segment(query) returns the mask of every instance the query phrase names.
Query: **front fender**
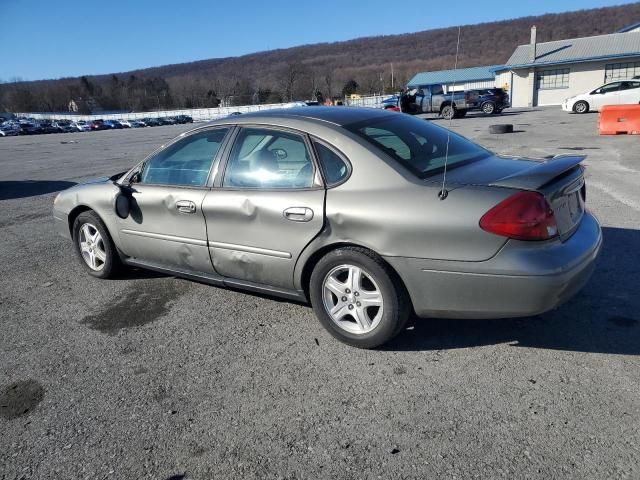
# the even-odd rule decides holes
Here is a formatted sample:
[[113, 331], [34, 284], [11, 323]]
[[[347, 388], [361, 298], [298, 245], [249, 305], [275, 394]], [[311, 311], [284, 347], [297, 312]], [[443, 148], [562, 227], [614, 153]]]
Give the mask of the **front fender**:
[[[122, 243], [119, 237], [117, 225], [117, 217], [115, 213], [115, 199], [121, 190], [111, 182], [81, 184], [60, 192], [54, 203], [53, 216], [56, 223], [56, 230], [65, 237], [71, 238], [74, 218], [83, 211], [92, 210], [101, 218], [118, 249], [121, 249]], [[66, 228], [66, 235], [63, 229]]]

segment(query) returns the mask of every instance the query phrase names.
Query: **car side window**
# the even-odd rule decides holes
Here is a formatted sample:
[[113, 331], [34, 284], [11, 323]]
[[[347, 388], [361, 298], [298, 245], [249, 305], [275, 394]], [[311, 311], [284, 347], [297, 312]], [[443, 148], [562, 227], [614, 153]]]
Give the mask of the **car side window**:
[[231, 153], [224, 177], [223, 187], [236, 188], [310, 188], [313, 184], [314, 170], [310, 155], [303, 137], [297, 134], [264, 128], [243, 128], [237, 138]]
[[411, 157], [411, 152], [409, 147], [400, 137], [389, 131], [381, 128], [371, 127], [363, 127], [363, 132], [366, 136], [372, 139], [379, 144], [384, 150], [405, 160], [409, 160]]
[[601, 86], [600, 92], [604, 94], [608, 93], [612, 93], [619, 90], [620, 86], [620, 82], [616, 82], [616, 83], [609, 84], [602, 87]]
[[349, 175], [349, 168], [345, 160], [332, 149], [320, 142], [314, 141], [314, 146], [321, 166], [324, 173], [325, 179], [328, 187], [332, 186], [339, 183]]
[[620, 90], [626, 90], [638, 88], [640, 87], [640, 82], [625, 81], [627, 82], [622, 82], [622, 84]]
[[141, 173], [141, 183], [146, 184], [192, 186], [202, 186], [206, 184], [211, 165], [229, 128], [219, 128], [204, 131], [188, 136], [172, 144], [158, 153], [146, 162]]

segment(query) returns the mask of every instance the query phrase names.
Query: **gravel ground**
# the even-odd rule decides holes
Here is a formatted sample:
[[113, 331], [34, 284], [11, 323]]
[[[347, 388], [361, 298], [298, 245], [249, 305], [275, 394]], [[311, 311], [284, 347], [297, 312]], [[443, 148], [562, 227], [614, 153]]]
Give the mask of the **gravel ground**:
[[[453, 129], [500, 153], [542, 156], [558, 153], [588, 154], [588, 205], [604, 225], [605, 246], [593, 279], [577, 297], [556, 311], [532, 318], [509, 320], [418, 320], [383, 350], [365, 351], [343, 346], [323, 331], [309, 307], [135, 270], [118, 280], [101, 281], [84, 274], [68, 242], [54, 234], [50, 210], [54, 192], [90, 177], [120, 171], [188, 127], [172, 126], [133, 130], [0, 138], [0, 479], [247, 479], [342, 478], [346, 479], [513, 478], [640, 479], [640, 291], [638, 253], [640, 245], [639, 137], [599, 137], [595, 130], [597, 115], [568, 115], [556, 109], [513, 110], [498, 118], [473, 115], [452, 122]], [[489, 135], [488, 125], [511, 122], [517, 131], [509, 135]]]

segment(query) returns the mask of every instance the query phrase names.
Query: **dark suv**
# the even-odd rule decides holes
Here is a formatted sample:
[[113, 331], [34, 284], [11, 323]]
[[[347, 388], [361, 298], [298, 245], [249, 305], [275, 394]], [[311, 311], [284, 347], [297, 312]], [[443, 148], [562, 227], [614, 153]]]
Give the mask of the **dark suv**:
[[484, 89], [469, 90], [471, 92], [477, 92], [478, 96], [474, 109], [478, 109], [487, 114], [498, 114], [510, 106], [508, 94], [501, 88], [488, 88]]

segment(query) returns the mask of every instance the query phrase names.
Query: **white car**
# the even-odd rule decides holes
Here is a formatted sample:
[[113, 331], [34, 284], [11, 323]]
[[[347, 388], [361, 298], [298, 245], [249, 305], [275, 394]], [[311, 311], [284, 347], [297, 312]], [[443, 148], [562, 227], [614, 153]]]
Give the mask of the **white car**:
[[91, 129], [90, 123], [86, 121], [82, 120], [79, 121], [75, 122], [74, 123], [76, 128], [80, 131], [90, 131]]
[[563, 102], [562, 107], [563, 111], [578, 113], [582, 114], [591, 111], [599, 111], [604, 105], [631, 104], [636, 104], [640, 103], [640, 80], [628, 80], [608, 83], [588, 93], [578, 95], [567, 99]]

